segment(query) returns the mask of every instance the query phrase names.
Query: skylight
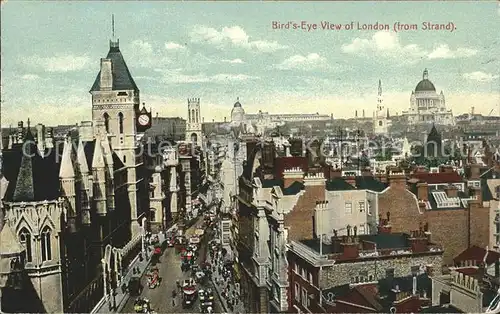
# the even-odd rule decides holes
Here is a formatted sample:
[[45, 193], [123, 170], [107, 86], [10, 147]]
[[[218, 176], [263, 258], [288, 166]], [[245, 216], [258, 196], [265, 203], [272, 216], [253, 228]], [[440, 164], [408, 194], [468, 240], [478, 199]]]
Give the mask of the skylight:
[[447, 208], [460, 207], [461, 201], [460, 203], [460, 198], [457, 197], [453, 198], [449, 198], [446, 193], [447, 192], [438, 191], [440, 192], [432, 192], [434, 198], [437, 204], [438, 209], [439, 208]]

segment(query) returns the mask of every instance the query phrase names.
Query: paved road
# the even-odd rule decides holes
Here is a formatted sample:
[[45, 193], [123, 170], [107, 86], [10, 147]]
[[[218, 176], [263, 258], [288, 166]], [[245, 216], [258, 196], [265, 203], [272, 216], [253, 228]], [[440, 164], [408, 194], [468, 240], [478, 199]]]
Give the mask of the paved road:
[[[160, 276], [163, 278], [160, 286], [154, 289], [150, 289], [147, 285], [147, 279], [144, 275], [142, 279], [144, 289], [141, 296], [149, 299], [152, 307], [157, 313], [196, 313], [200, 312], [199, 303], [197, 300], [192, 308], [183, 309], [181, 295], [176, 296], [175, 307], [172, 303], [172, 290], [176, 289], [176, 280], [183, 280], [189, 278], [190, 272], [182, 273], [180, 266], [181, 262], [180, 255], [176, 253], [174, 248], [168, 248], [164, 252], [157, 265], [159, 269]], [[203, 262], [210, 234], [207, 234], [200, 246], [200, 255], [199, 262]], [[131, 297], [123, 308], [122, 313], [134, 313], [133, 304], [136, 297]], [[190, 229], [195, 229], [203, 223], [203, 217], [198, 222], [193, 225]], [[220, 305], [216, 303], [214, 307], [215, 313], [220, 312]], [[192, 233], [194, 230], [189, 230], [185, 233]]]

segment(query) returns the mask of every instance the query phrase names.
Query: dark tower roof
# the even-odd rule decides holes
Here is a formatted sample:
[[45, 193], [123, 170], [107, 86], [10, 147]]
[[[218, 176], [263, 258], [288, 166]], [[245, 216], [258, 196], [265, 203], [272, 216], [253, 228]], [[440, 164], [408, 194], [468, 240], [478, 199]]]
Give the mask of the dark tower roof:
[[[138, 87], [133, 79], [131, 74], [120, 51], [118, 41], [114, 42], [110, 41], [110, 49], [106, 58], [111, 60], [112, 67], [113, 81], [113, 85], [112, 90], [132, 90], [139, 91]], [[99, 72], [91, 89], [90, 92], [96, 91], [100, 91], [100, 78], [101, 72]]]
[[423, 73], [423, 78], [417, 85], [415, 89], [415, 92], [422, 91], [436, 91], [436, 89], [434, 85], [428, 78], [428, 71], [426, 68]]

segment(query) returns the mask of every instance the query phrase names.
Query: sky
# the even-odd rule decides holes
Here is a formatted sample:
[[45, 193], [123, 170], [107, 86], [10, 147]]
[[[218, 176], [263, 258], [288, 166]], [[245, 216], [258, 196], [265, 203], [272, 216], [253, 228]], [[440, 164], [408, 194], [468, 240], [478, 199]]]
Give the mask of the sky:
[[[141, 102], [160, 116], [187, 117], [187, 98], [201, 98], [201, 114], [207, 122], [227, 119], [238, 96], [246, 113], [255, 113], [260, 110], [272, 113], [311, 113], [332, 114], [337, 118], [354, 117], [355, 111], [371, 116], [375, 109], [379, 78], [382, 82], [384, 102], [392, 114], [408, 109], [410, 96], [426, 67], [438, 92], [443, 91], [447, 107], [457, 114], [468, 112], [474, 107], [476, 113], [500, 115], [500, 3], [484, 1], [464, 2], [217, 2], [147, 2], [143, 1], [101, 2], [66, 2], [20, 1], [10, 0], [2, 3], [1, 17], [2, 95], [2, 126], [16, 125], [18, 120], [30, 118], [33, 123], [55, 124], [72, 124], [91, 119], [91, 97], [89, 91], [99, 70], [100, 59], [106, 56], [112, 36], [112, 13], [115, 21], [115, 34], [126, 62], [141, 92]], [[453, 23], [454, 30], [423, 30], [423, 22], [442, 24]], [[358, 30], [357, 25], [378, 23], [390, 25], [390, 30]], [[295, 23], [300, 27], [304, 21], [306, 29], [273, 29], [273, 23]], [[418, 25], [416, 30], [394, 31], [395, 22]], [[340, 26], [341, 30], [326, 30], [321, 27], [326, 22]], [[316, 29], [307, 30], [307, 24], [317, 24]], [[354, 30], [344, 26], [353, 22]]]

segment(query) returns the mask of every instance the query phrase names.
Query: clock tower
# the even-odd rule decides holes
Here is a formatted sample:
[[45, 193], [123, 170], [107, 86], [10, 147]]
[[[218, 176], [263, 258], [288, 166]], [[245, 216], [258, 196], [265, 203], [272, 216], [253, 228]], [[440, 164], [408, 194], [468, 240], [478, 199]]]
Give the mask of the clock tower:
[[200, 113], [200, 98], [192, 98], [188, 100], [188, 118], [186, 128], [186, 142], [194, 144], [196, 146], [202, 146], [203, 142], [202, 127], [202, 123]]
[[137, 132], [140, 133], [144, 133], [147, 129], [151, 128], [152, 123], [150, 122], [152, 121], [151, 110], [148, 112], [145, 107], [145, 103], [143, 103], [143, 105], [142, 109], [138, 112], [137, 117]]
[[112, 153], [116, 154], [127, 170], [127, 185], [131, 214], [131, 227], [132, 237], [136, 236], [140, 231], [138, 223], [138, 218], [144, 211], [141, 205], [141, 199], [138, 195], [142, 179], [138, 178], [136, 169], [142, 164], [138, 136], [138, 122], [137, 117], [140, 113], [139, 109], [140, 99], [140, 92], [126, 64], [119, 47], [119, 40], [111, 40], [109, 51], [106, 57], [100, 60], [100, 70], [90, 91], [92, 98], [92, 117], [94, 128], [94, 138], [101, 138], [106, 135], [111, 145]]

